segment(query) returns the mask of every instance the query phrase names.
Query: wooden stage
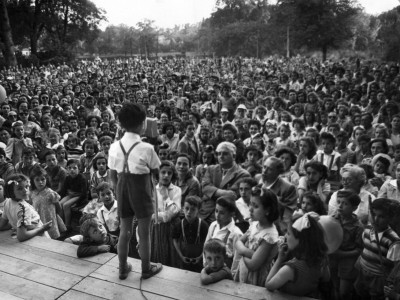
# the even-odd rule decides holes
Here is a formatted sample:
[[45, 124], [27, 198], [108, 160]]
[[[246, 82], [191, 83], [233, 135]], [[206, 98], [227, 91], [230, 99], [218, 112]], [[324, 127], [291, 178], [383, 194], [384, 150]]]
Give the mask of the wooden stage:
[[[13, 299], [85, 299], [126, 299], [139, 300], [144, 299], [139, 291], [140, 277], [140, 261], [135, 259], [129, 259], [133, 266], [133, 271], [126, 280], [118, 280], [118, 257], [114, 254], [107, 253], [79, 260], [76, 255], [77, 246], [70, 244], [41, 237], [37, 237], [22, 243], [11, 237], [10, 231], [0, 232], [0, 299], [4, 300]], [[269, 292], [264, 288], [226, 280], [205, 287], [200, 284], [199, 274], [164, 266], [163, 270], [157, 276], [143, 281], [142, 288], [143, 293], [149, 300], [168, 299], [191, 300], [215, 300], [274, 299], [280, 300], [287, 299], [307, 299]]]

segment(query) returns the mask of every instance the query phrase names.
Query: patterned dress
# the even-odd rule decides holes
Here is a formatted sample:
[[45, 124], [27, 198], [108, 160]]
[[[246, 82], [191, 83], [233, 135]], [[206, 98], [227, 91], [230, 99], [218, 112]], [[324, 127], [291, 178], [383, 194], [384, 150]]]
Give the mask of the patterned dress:
[[237, 281], [259, 286], [264, 286], [267, 277], [272, 266], [272, 260], [276, 255], [278, 250], [277, 243], [279, 239], [279, 235], [275, 225], [265, 229], [259, 229], [259, 221], [255, 221], [250, 224], [250, 227], [246, 233], [249, 236], [245, 246], [255, 252], [262, 242], [263, 241], [273, 246], [273, 248], [268, 255], [265, 260], [263, 265], [256, 271], [249, 271], [247, 267], [244, 262], [243, 257], [240, 259], [238, 271], [235, 273], [234, 280]]
[[60, 200], [60, 196], [56, 192], [51, 189], [46, 187], [46, 188], [40, 191], [34, 189], [31, 194], [31, 198], [33, 206], [38, 213], [42, 222], [46, 223], [53, 220], [52, 227], [48, 231], [48, 233], [52, 239], [56, 239], [60, 237], [60, 233], [66, 231], [66, 227], [60, 216], [56, 212], [56, 208], [55, 204]]

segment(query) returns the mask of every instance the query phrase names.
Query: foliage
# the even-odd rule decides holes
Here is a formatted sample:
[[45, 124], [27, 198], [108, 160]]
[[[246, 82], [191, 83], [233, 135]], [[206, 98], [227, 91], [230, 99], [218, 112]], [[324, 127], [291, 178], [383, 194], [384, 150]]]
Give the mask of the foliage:
[[389, 11], [384, 13], [379, 16], [379, 20], [381, 25], [380, 29], [378, 33], [378, 38], [381, 43], [381, 48], [384, 49], [384, 58], [388, 60], [400, 60], [400, 6], [399, 6]]

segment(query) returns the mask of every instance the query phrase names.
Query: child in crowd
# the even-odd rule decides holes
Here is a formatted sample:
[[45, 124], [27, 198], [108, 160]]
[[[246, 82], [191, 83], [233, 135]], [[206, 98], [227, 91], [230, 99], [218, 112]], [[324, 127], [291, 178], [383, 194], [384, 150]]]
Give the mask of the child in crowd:
[[[238, 182], [240, 198], [236, 201], [236, 206], [242, 217], [243, 221], [247, 222], [248, 223], [250, 222], [250, 201], [252, 192], [252, 188], [256, 186], [257, 182], [252, 178], [243, 178]], [[243, 232], [247, 231], [248, 227], [247, 223], [247, 228]]]
[[380, 188], [384, 182], [389, 181], [393, 178], [391, 177], [392, 165], [392, 160], [390, 156], [386, 154], [381, 153], [376, 155], [373, 157], [371, 165], [372, 163], [375, 177], [370, 180], [371, 184]]
[[201, 200], [199, 196], [189, 196], [185, 198], [183, 208], [184, 218], [174, 226], [172, 234], [173, 242], [175, 248], [181, 260], [181, 268], [191, 271], [200, 272], [202, 268], [202, 259], [203, 247], [208, 231], [208, 225], [198, 217], [199, 208], [200, 210]]
[[91, 139], [86, 139], [82, 147], [85, 153], [80, 156], [80, 173], [85, 176], [85, 177], [89, 183], [91, 176], [94, 172], [93, 167], [93, 160], [95, 156], [98, 152], [98, 148], [97, 143], [95, 140]]
[[68, 159], [67, 166], [68, 174], [66, 178], [62, 189], [60, 195], [62, 198], [60, 202], [62, 208], [63, 214], [63, 218], [68, 231], [71, 231], [71, 206], [75, 204], [75, 203], [79, 206], [86, 204], [88, 191], [87, 190], [87, 181], [85, 177], [81, 174], [79, 172], [80, 165], [78, 160], [74, 159]]
[[304, 193], [300, 204], [301, 206], [299, 209], [294, 212], [293, 216], [293, 220], [297, 220], [300, 217], [307, 213], [314, 212], [318, 214], [319, 215], [326, 215], [327, 213], [326, 206], [321, 199], [317, 194], [311, 191], [309, 191]]
[[65, 169], [66, 169], [68, 158], [68, 153], [64, 146], [58, 146], [56, 150], [56, 152], [57, 164], [61, 167]]
[[[318, 286], [320, 282], [328, 282], [330, 278], [327, 262], [327, 253], [328, 249], [324, 237], [324, 232], [317, 220], [318, 216], [308, 213], [296, 220], [288, 229], [286, 236], [286, 243], [280, 244], [278, 257], [268, 275], [266, 282], [267, 289], [271, 291], [278, 290], [291, 295], [318, 298]], [[286, 262], [289, 252], [293, 255], [294, 258]]]
[[256, 187], [252, 189], [251, 198], [250, 217], [252, 221], [249, 229], [236, 243], [235, 247], [237, 254], [243, 256], [240, 260], [238, 270], [234, 275], [234, 280], [259, 286], [264, 286], [268, 273], [272, 266], [272, 261], [276, 254], [278, 249], [277, 244], [279, 237], [278, 230], [273, 223], [279, 218], [278, 205], [278, 201], [276, 196], [272, 191]]
[[93, 166], [94, 172], [91, 177], [90, 182], [90, 191], [92, 199], [95, 199], [97, 196], [96, 188], [100, 183], [105, 182], [109, 183], [112, 187], [112, 182], [110, 174], [110, 170], [107, 167], [107, 159], [105, 155], [101, 153], [98, 153], [93, 160]]
[[169, 161], [162, 161], [160, 167], [159, 183], [156, 187], [158, 206], [158, 214], [154, 214], [153, 217], [155, 223], [152, 229], [152, 253], [151, 255], [152, 261], [159, 262], [166, 265], [173, 266], [177, 265], [178, 261], [171, 234], [172, 229], [174, 228], [175, 224], [179, 223], [179, 215], [181, 208], [181, 198], [182, 192], [180, 188], [173, 184], [178, 176], [174, 165]]
[[243, 168], [249, 172], [252, 177], [253, 177], [257, 174], [261, 174], [262, 172], [262, 167], [259, 163], [259, 161], [263, 156], [262, 152], [254, 145], [251, 145], [246, 148], [245, 153], [246, 161], [242, 164], [242, 168]]
[[332, 134], [324, 131], [321, 135], [321, 142], [322, 150], [318, 150], [316, 154], [313, 159], [314, 160], [320, 162], [325, 165], [328, 169], [328, 176], [327, 180], [336, 182], [340, 181], [339, 180], [340, 158], [341, 154], [335, 151], [336, 138]]
[[361, 236], [363, 231], [363, 227], [358, 218], [354, 213], [361, 201], [360, 197], [356, 194], [350, 191], [343, 190], [339, 190], [337, 194], [338, 210], [334, 216], [340, 223], [343, 230], [343, 240], [338, 250], [337, 250], [329, 256], [331, 274], [335, 288], [337, 297], [341, 299], [352, 299], [351, 294], [354, 282], [357, 276], [357, 272], [354, 266], [362, 249], [362, 243]]
[[[239, 238], [243, 235], [242, 231], [236, 226], [233, 218], [237, 210], [235, 202], [228, 198], [221, 197], [217, 199], [216, 204], [215, 213], [216, 221], [212, 222], [210, 225], [206, 239], [206, 242], [211, 239], [218, 239], [222, 241], [226, 246], [226, 253], [225, 262], [229, 269], [232, 265], [235, 248], [234, 247]], [[205, 265], [205, 257], [203, 262]]]
[[316, 153], [317, 149], [315, 142], [312, 138], [308, 137], [302, 137], [299, 141], [299, 152], [294, 169], [299, 175], [300, 177], [306, 175], [305, 165], [310, 162]]
[[377, 198], [370, 205], [371, 219], [372, 225], [367, 226], [362, 234], [363, 250], [356, 264], [358, 275], [354, 286], [358, 295], [365, 299], [371, 298], [374, 299], [384, 299], [384, 288], [387, 277], [393, 269], [395, 263], [400, 262], [400, 238], [392, 229], [388, 224], [394, 216], [394, 210], [392, 209], [391, 200], [384, 198]]
[[46, 231], [52, 227], [52, 220], [44, 224], [41, 222], [40, 217], [36, 210], [25, 200], [29, 200], [30, 183], [29, 178], [22, 174], [16, 174], [7, 178], [4, 192], [6, 199], [4, 202], [4, 208], [2, 216], [0, 218], [0, 230], [5, 230], [12, 229], [16, 231], [17, 239], [22, 242], [39, 235], [49, 236]]
[[30, 197], [32, 204], [35, 209], [39, 214], [41, 220], [46, 223], [50, 221], [52, 222], [52, 227], [48, 231], [48, 233], [52, 239], [58, 239], [62, 233], [66, 231], [66, 227], [63, 221], [60, 216], [61, 213], [60, 198], [59, 194], [58, 194], [50, 188], [50, 183], [48, 179], [48, 175], [46, 171], [38, 165], [32, 169], [31, 174], [30, 181], [32, 189]]
[[117, 202], [114, 197], [114, 194], [109, 183], [105, 182], [101, 182], [96, 188], [98, 196], [99, 202], [104, 204], [100, 206], [97, 212], [97, 217], [106, 229], [107, 233], [114, 235], [119, 236], [120, 230], [119, 225], [120, 227], [120, 220], [117, 209]]
[[151, 247], [150, 230], [152, 216], [154, 212], [151, 187], [151, 173], [158, 174], [159, 167], [161, 163], [152, 145], [142, 142], [140, 136], [144, 131], [146, 127], [146, 112], [142, 106], [127, 101], [117, 115], [120, 123], [125, 132], [123, 137], [118, 142], [111, 145], [109, 153], [108, 167], [112, 170], [111, 177], [116, 190], [121, 227], [118, 246], [119, 268], [119, 279], [126, 279], [133, 267], [127, 262], [127, 258], [129, 250], [129, 243], [132, 233], [133, 217], [136, 216], [138, 223], [138, 235], [140, 240], [139, 251], [142, 262], [142, 279], [150, 278], [162, 270], [162, 264], [150, 264]]
[[99, 140], [100, 145], [101, 149], [100, 153], [98, 154], [104, 154], [104, 156], [108, 159], [109, 150], [112, 142], [113, 140], [110, 136], [106, 135], [103, 135]]
[[83, 237], [83, 240], [80, 244], [77, 250], [77, 256], [80, 258], [91, 256], [101, 253], [111, 252], [116, 254], [117, 252], [118, 237], [108, 234], [103, 224], [99, 221], [97, 217], [93, 217], [85, 220], [80, 227], [80, 231]]
[[11, 161], [14, 166], [21, 161], [22, 155], [23, 150], [27, 147], [33, 148], [33, 144], [31, 139], [24, 136], [24, 125], [21, 121], [17, 121], [12, 124], [12, 131], [13, 135], [8, 141], [5, 151], [7, 158], [11, 160]]
[[201, 158], [202, 158], [202, 163], [198, 165], [197, 165], [196, 169], [195, 174], [200, 183], [202, 182], [202, 179], [208, 167], [209, 166], [215, 164], [216, 160], [214, 148], [212, 145], [208, 145], [204, 147], [204, 151]]
[[205, 266], [201, 272], [200, 278], [202, 284], [206, 285], [220, 281], [224, 279], [233, 280], [232, 276], [231, 271], [225, 263], [226, 259], [226, 245], [219, 239], [214, 238], [207, 241], [204, 245], [204, 250], [203, 254], [206, 262]]
[[79, 140], [77, 136], [73, 134], [68, 134], [68, 136], [64, 143], [65, 144], [65, 148], [68, 152], [69, 159], [76, 159], [78, 160], [83, 153], [82, 147], [80, 145]]
[[274, 139], [274, 143], [275, 147], [276, 150], [284, 146], [294, 149], [295, 148], [295, 144], [291, 139], [290, 137], [291, 133], [290, 125], [285, 123], [283, 123], [279, 126], [278, 130], [279, 136]]
[[15, 169], [16, 173], [21, 173], [28, 177], [30, 176], [31, 169], [38, 163], [34, 160], [36, 159], [36, 154], [34, 148], [28, 147], [27, 147], [23, 150], [22, 155], [22, 161], [18, 162], [15, 166]]
[[50, 128], [48, 131], [48, 138], [49, 142], [46, 146], [46, 148], [51, 149], [57, 149], [58, 146], [63, 146], [63, 144], [61, 141], [61, 135], [59, 130], [55, 128]]
[[67, 175], [67, 171], [62, 167], [57, 164], [56, 152], [53, 150], [48, 150], [44, 155], [45, 162], [46, 166], [45, 169], [48, 175], [47, 179], [49, 180], [50, 188], [57, 193], [61, 193], [62, 187], [64, 183], [65, 179]]

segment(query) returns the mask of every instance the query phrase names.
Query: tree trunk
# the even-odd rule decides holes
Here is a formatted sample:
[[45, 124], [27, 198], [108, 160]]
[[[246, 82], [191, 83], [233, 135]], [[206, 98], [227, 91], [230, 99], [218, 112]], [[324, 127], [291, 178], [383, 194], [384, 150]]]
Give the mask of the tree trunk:
[[322, 48], [323, 61], [326, 61], [327, 57], [327, 53], [328, 49], [327, 45], [323, 45]]
[[40, 18], [41, 2], [37, 0], [35, 0], [35, 7], [30, 36], [31, 54], [36, 55], [37, 55], [38, 49], [37, 45], [38, 43], [40, 28], [39, 20]]
[[6, 64], [9, 66], [16, 66], [17, 62], [16, 57], [14, 51], [14, 46], [13, 42], [11, 29], [9, 21], [8, 13], [6, 5], [6, 0], [0, 0], [0, 37], [2, 41], [4, 44], [4, 50], [2, 51], [5, 59]]

